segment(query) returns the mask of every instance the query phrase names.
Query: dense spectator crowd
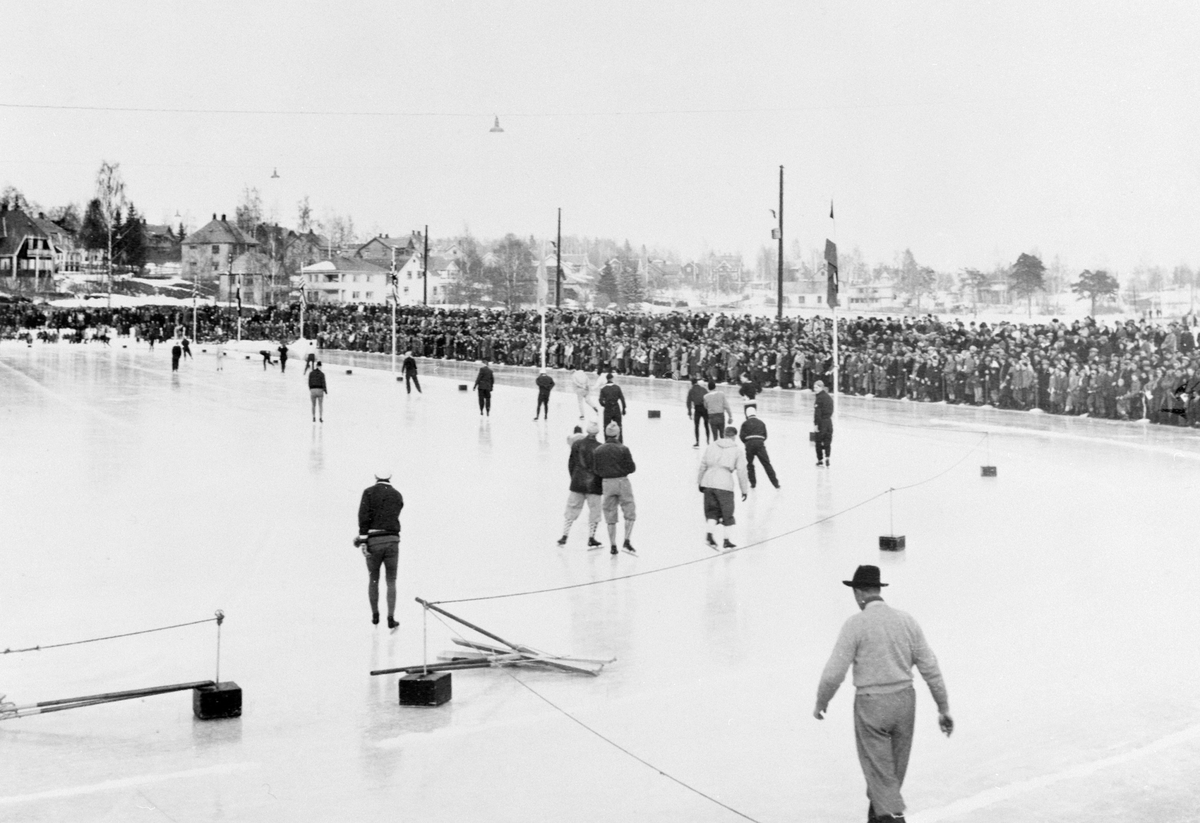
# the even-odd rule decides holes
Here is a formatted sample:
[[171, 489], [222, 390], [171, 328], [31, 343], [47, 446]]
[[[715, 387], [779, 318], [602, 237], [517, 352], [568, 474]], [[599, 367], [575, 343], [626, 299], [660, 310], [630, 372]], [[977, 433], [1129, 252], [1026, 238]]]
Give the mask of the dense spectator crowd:
[[[978, 405], [1179, 425], [1200, 426], [1200, 357], [1192, 315], [1175, 322], [1079, 320], [1043, 323], [981, 323], [923, 317], [839, 318], [839, 392], [912, 401]], [[547, 366], [680, 380], [693, 376], [762, 388], [805, 389], [819, 379], [832, 384], [831, 320], [826, 317], [777, 319], [737, 315], [693, 313], [617, 313], [567, 310], [547, 314]], [[397, 311], [396, 350], [417, 356], [533, 366], [540, 362], [541, 326], [537, 312], [403, 307]], [[0, 336], [34, 335], [82, 340], [104, 332], [141, 339], [162, 339], [191, 334], [192, 310], [156, 307], [61, 309], [26, 304], [0, 305]], [[322, 348], [374, 352], [391, 352], [391, 307], [315, 305], [304, 312], [304, 333]], [[295, 304], [242, 313], [241, 336], [246, 339], [293, 340], [299, 331], [300, 306]], [[236, 312], [224, 306], [201, 306], [197, 318], [199, 341], [233, 337], [238, 323]]]

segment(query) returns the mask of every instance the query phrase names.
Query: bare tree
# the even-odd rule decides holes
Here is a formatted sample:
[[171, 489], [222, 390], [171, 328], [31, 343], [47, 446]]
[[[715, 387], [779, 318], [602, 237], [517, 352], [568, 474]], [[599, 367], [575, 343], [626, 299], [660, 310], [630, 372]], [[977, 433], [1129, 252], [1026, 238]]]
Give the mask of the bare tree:
[[108, 305], [111, 309], [111, 299], [113, 275], [113, 236], [116, 215], [125, 207], [125, 185], [119, 167], [119, 163], [109, 163], [103, 160], [96, 179], [96, 198], [99, 202], [107, 229], [107, 242], [108, 250], [107, 259], [109, 295]]

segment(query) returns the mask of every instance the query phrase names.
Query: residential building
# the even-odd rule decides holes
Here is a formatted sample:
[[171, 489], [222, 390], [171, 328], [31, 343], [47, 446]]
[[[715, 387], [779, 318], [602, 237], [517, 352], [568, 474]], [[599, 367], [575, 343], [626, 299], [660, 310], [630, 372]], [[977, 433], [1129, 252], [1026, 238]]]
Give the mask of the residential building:
[[[301, 271], [301, 286], [309, 303], [349, 303], [384, 304], [388, 302], [390, 290], [389, 284], [390, 270], [364, 259], [353, 257], [338, 256], [331, 260], [324, 260], [305, 267]], [[410, 302], [402, 299], [401, 303]]]
[[182, 241], [182, 273], [184, 278], [216, 280], [221, 272], [228, 272], [233, 260], [258, 247], [258, 243], [234, 224], [227, 221], [223, 213], [219, 220], [215, 213], [212, 220], [203, 227], [189, 235]]
[[19, 209], [0, 208], [0, 282], [13, 291], [36, 293], [52, 284], [55, 267], [55, 252], [51, 238], [38, 224], [36, 220]]

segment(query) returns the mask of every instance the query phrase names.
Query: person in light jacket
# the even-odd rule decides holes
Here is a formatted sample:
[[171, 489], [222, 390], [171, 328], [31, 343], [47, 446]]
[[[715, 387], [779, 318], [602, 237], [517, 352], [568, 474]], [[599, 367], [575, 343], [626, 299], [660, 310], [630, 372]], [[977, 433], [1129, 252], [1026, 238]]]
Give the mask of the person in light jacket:
[[749, 485], [746, 458], [743, 448], [737, 440], [738, 431], [737, 427], [729, 426], [722, 431], [724, 435], [708, 446], [702, 457], [699, 467], [698, 484], [703, 497], [703, 509], [707, 525], [706, 543], [710, 548], [717, 549], [718, 545], [714, 537], [715, 528], [720, 525], [726, 529], [723, 544], [723, 548], [734, 548], [735, 544], [729, 538], [727, 530], [735, 524], [734, 509], [734, 481], [735, 475], [743, 502], [747, 499]]

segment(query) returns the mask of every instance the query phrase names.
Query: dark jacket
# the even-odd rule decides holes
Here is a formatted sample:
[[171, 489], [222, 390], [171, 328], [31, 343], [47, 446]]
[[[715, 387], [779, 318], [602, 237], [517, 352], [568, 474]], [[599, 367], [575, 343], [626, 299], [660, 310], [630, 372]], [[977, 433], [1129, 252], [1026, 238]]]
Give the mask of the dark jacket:
[[417, 372], [417, 365], [415, 359], [408, 355], [404, 360], [402, 366], [402, 370], [406, 375], [410, 374], [414, 376]]
[[606, 442], [594, 450], [593, 457], [593, 471], [600, 479], [625, 477], [635, 472], [636, 467], [629, 449], [617, 440], [606, 436]]
[[568, 467], [570, 474], [570, 491], [585, 494], [600, 494], [602, 490], [602, 479], [594, 473], [594, 453], [600, 444], [594, 435], [589, 435], [577, 441], [572, 445], [568, 461]]
[[548, 395], [555, 385], [555, 381], [547, 374], [541, 374], [536, 378], [535, 382], [539, 390], [539, 395]]
[[399, 516], [404, 504], [402, 496], [389, 482], [380, 480], [363, 491], [358, 514], [359, 533], [363, 535], [372, 534], [384, 534], [399, 535], [400, 530]]
[[609, 409], [621, 409], [622, 414], [626, 414], [626, 407], [625, 400], [621, 388], [615, 384], [611, 383], [604, 386], [599, 393], [599, 401], [602, 406]]
[[756, 417], [749, 417], [741, 425], [739, 434], [740, 440], [744, 443], [750, 438], [760, 439], [764, 441], [767, 437], [767, 430], [764, 422]]
[[473, 385], [473, 390], [477, 388], [484, 391], [491, 391], [494, 386], [494, 375], [490, 367], [485, 365], [481, 367]]
[[319, 367], [315, 367], [308, 375], [308, 387], [311, 389], [318, 388], [327, 391], [325, 376]]
[[821, 392], [815, 397], [813, 422], [819, 429], [832, 428], [832, 417], [834, 405], [833, 400], [827, 392]]
[[702, 414], [705, 414], [704, 397], [707, 392], [706, 387], [698, 383], [691, 386], [688, 393], [686, 401], [689, 414], [693, 413], [693, 409], [699, 409]]

